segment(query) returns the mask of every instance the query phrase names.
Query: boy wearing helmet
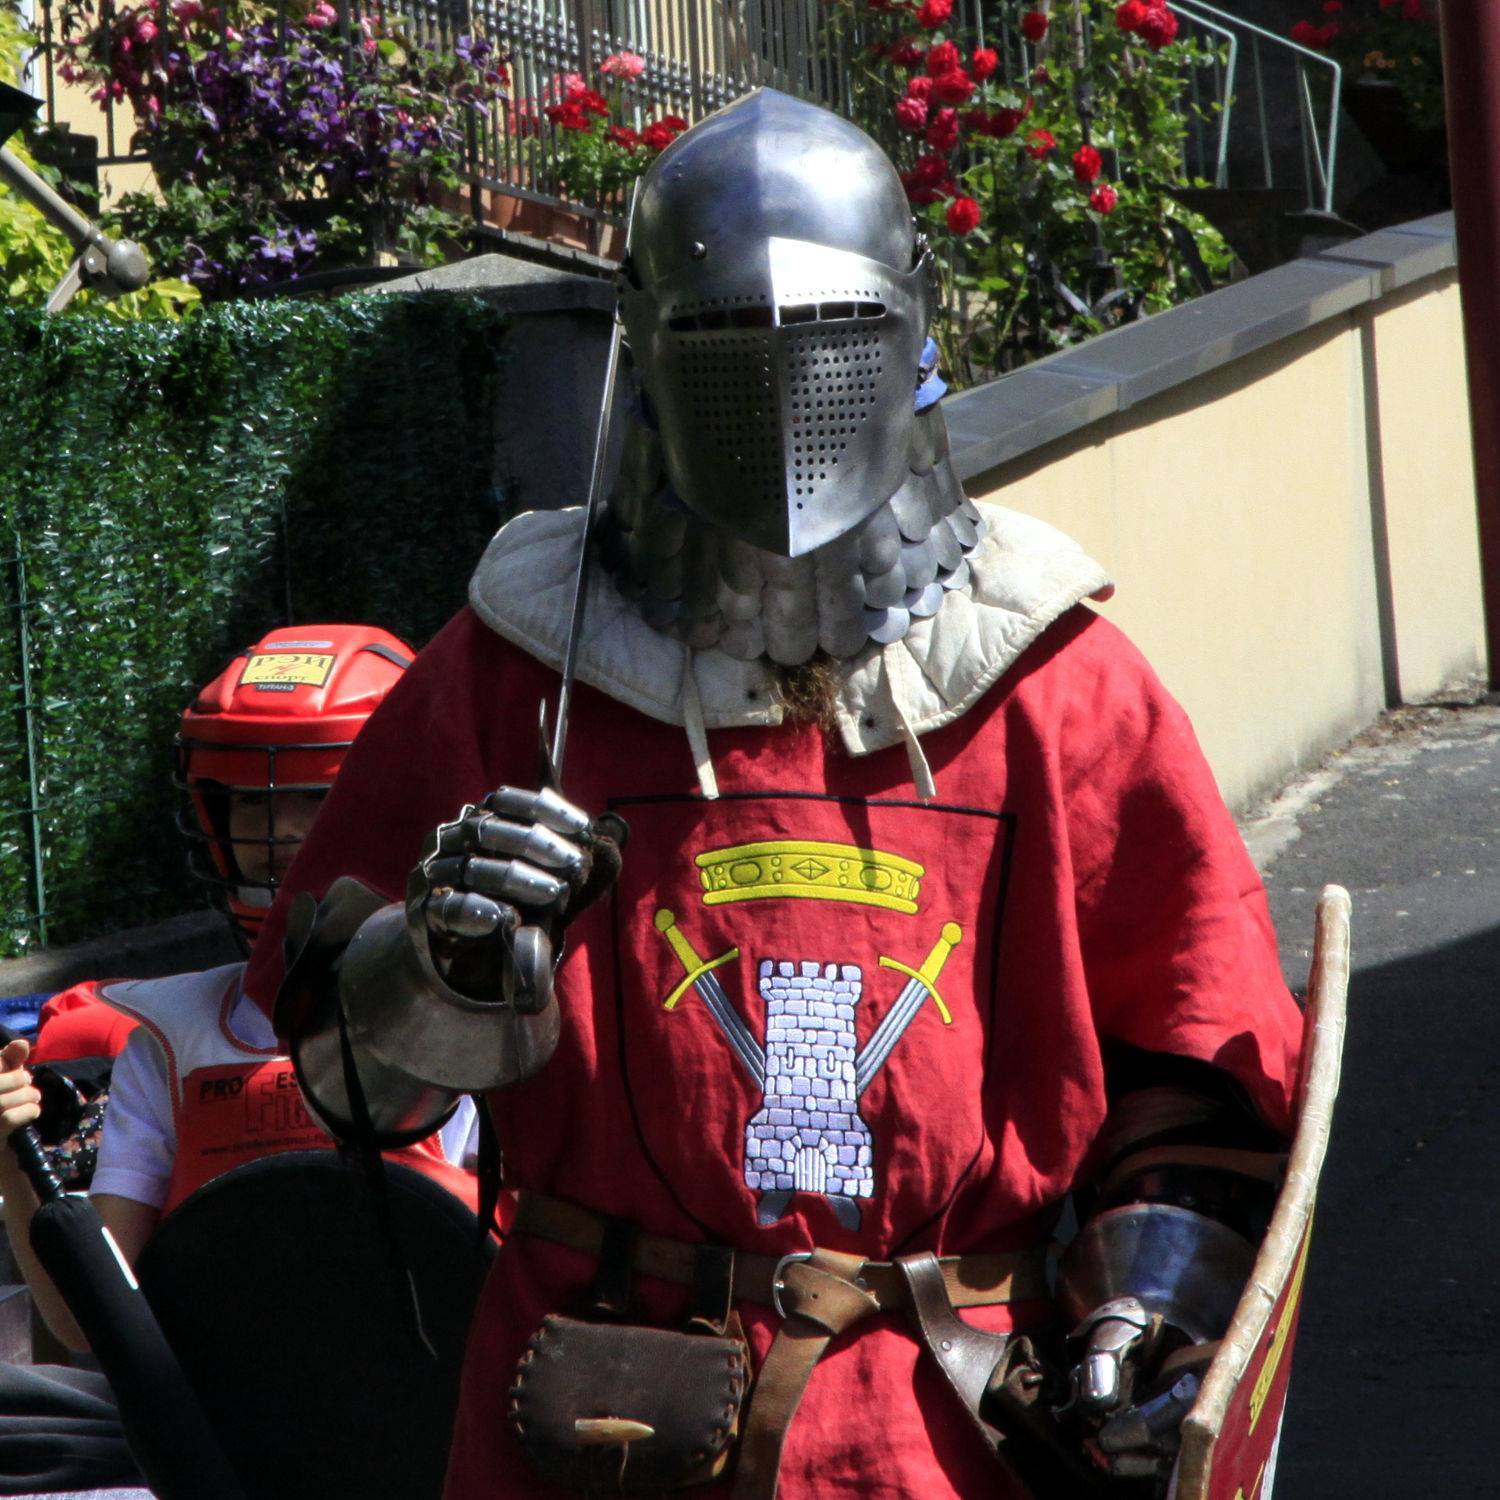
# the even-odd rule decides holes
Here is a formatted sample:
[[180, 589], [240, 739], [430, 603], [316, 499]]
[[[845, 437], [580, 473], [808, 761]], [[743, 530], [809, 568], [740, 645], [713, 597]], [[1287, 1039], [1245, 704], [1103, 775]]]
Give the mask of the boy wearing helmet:
[[[287, 869], [356, 735], [411, 662], [410, 648], [384, 631], [364, 626], [301, 626], [274, 630], [241, 654], [185, 709], [176, 741], [176, 781], [187, 801], [178, 823], [191, 842], [190, 867], [208, 886], [247, 955]], [[245, 1161], [274, 1153], [327, 1147], [329, 1140], [303, 1109], [291, 1068], [262, 1012], [243, 995], [241, 962], [198, 973], [89, 985], [66, 1018], [74, 1034], [106, 1032], [90, 1012], [123, 1019], [135, 1027], [116, 1060], [91, 1191], [101, 1216], [131, 1263], [160, 1219], [200, 1186]], [[28, 1228], [35, 1201], [10, 1152], [0, 1150], [0, 1184], [13, 1246], [48, 1324], [72, 1348], [83, 1344], [71, 1316], [31, 1257]], [[473, 1106], [466, 1101], [438, 1133], [394, 1153], [472, 1205], [474, 1179], [461, 1165], [472, 1156]], [[27, 1043], [17, 1040], [0, 1052], [0, 1134], [35, 1120], [39, 1098], [26, 1070]]]

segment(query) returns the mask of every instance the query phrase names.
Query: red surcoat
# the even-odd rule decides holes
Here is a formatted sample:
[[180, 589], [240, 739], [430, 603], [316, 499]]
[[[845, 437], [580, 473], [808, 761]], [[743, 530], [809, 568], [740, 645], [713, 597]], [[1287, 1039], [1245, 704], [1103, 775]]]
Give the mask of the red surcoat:
[[[1262, 889], [1185, 718], [1136, 651], [1107, 623], [1080, 607], [1046, 630], [973, 710], [922, 739], [938, 795], [920, 800], [902, 746], [854, 758], [811, 725], [719, 730], [709, 736], [721, 797], [704, 800], [682, 732], [580, 686], [570, 733], [566, 794], [587, 809], [617, 809], [632, 828], [619, 886], [572, 925], [558, 977], [564, 1031], [556, 1057], [539, 1076], [490, 1100], [512, 1185], [557, 1194], [664, 1234], [779, 1254], [816, 1244], [881, 1259], [926, 1248], [946, 1255], [1032, 1245], [1045, 1235], [1062, 1197], [1082, 1174], [1105, 1113], [1103, 1049], [1109, 1041], [1195, 1057], [1232, 1073], [1270, 1124], [1285, 1128], [1302, 1023], [1282, 980]], [[463, 611], [420, 657], [356, 743], [288, 885], [318, 892], [350, 873], [395, 899], [429, 829], [500, 784], [534, 785], [536, 703], [555, 700], [557, 676]], [[1010, 1492], [905, 1325], [884, 1315], [838, 1339], [815, 1371], [785, 1446], [780, 1495], [1003, 1496]], [[503, 1247], [475, 1318], [448, 1489], [449, 1500], [542, 1496], [506, 1423], [509, 1383], [524, 1342], [546, 1313], [569, 1309], [595, 1269], [585, 1257], [518, 1235]], [[266, 1006], [278, 981], [279, 907], [246, 983]], [[751, 1304], [741, 1308], [758, 1361], [774, 1333], [775, 1314]], [[671, 1319], [683, 1293], [643, 1280], [637, 1290], [653, 1315]], [[971, 1313], [979, 1326], [1004, 1327], [1014, 1308]]]

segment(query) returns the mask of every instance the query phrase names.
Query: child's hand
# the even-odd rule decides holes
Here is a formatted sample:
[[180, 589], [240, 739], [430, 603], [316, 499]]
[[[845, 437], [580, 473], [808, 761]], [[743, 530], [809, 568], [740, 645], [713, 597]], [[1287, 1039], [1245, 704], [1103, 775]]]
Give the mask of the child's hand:
[[0, 1139], [7, 1139], [16, 1130], [38, 1120], [41, 1096], [24, 1064], [30, 1053], [30, 1045], [25, 1039], [17, 1038], [0, 1050]]

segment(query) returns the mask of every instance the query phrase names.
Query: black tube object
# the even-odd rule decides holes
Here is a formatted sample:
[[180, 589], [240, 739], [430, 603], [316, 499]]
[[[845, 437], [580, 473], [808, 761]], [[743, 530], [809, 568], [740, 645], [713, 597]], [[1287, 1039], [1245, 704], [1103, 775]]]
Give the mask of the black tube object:
[[40, 1201], [30, 1229], [31, 1246], [77, 1322], [114, 1391], [126, 1439], [144, 1479], [159, 1500], [244, 1500], [244, 1491], [144, 1296], [92, 1203], [86, 1198], [65, 1193], [48, 1167], [35, 1129], [28, 1126], [14, 1132], [9, 1141]]

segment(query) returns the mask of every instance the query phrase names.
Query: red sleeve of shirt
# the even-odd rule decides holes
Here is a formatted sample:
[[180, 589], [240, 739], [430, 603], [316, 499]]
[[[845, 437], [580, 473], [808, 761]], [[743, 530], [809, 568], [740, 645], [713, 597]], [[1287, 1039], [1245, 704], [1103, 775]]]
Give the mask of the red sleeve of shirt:
[[53, 1063], [88, 1057], [115, 1057], [121, 1051], [137, 1024], [98, 998], [99, 987], [111, 981], [85, 981], [55, 995], [42, 1006], [38, 1036], [29, 1059], [32, 1064]]
[[518, 718], [535, 722], [536, 688], [510, 681], [519, 655], [466, 609], [459, 612], [417, 658], [358, 735], [258, 937], [245, 977], [246, 992], [269, 1015], [283, 972], [282, 944], [287, 908], [296, 894], [307, 890], [320, 898], [337, 877], [352, 876], [390, 900], [402, 898], [408, 873], [418, 861], [425, 839], [439, 824], [455, 817], [466, 802], [476, 802], [497, 786], [497, 747], [531, 740], [516, 734]]
[[1264, 890], [1183, 710], [1171, 698], [1138, 651], [1113, 627], [1096, 616], [1081, 630], [1070, 668], [1061, 752], [1079, 939], [1099, 1037], [1209, 1062], [1237, 1078], [1269, 1125], [1287, 1130], [1302, 1040], [1302, 1017], [1283, 980]]

